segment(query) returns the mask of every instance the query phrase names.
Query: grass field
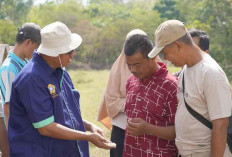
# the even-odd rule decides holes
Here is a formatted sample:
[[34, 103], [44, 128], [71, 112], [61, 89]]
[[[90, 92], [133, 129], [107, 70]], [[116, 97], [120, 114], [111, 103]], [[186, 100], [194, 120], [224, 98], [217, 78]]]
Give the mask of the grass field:
[[[70, 70], [69, 73], [73, 81], [75, 87], [80, 93], [80, 102], [82, 115], [83, 119], [85, 119], [97, 125], [102, 128], [105, 132], [108, 139], [110, 138], [110, 131], [104, 127], [101, 123], [97, 121], [97, 114], [99, 105], [101, 101], [102, 96], [109, 74], [109, 70], [92, 71], [76, 70]], [[90, 157], [109, 157], [109, 150], [105, 150], [98, 148], [91, 144], [90, 145]]]
[[[99, 105], [101, 101], [103, 91], [104, 91], [108, 78], [109, 74], [109, 70], [92, 71], [76, 70], [69, 70], [69, 73], [73, 81], [75, 87], [80, 93], [80, 100], [82, 115], [83, 118], [101, 127], [105, 132], [108, 139], [110, 139], [110, 131], [104, 127], [101, 123], [97, 122], [97, 114]], [[109, 150], [104, 150], [96, 147], [91, 144], [90, 145], [90, 157], [109, 157]], [[180, 69], [173, 67], [169, 67], [169, 71], [172, 72], [176, 72], [180, 70]]]

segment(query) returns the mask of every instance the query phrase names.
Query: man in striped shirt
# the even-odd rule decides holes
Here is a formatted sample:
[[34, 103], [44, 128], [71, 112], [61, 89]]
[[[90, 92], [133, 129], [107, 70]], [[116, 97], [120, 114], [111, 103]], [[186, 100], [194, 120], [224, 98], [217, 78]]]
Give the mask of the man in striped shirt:
[[22, 27], [18, 28], [18, 32], [16, 38], [16, 44], [13, 50], [9, 52], [8, 56], [7, 57], [3, 63], [0, 69], [0, 89], [2, 105], [3, 105], [5, 119], [6, 127], [8, 126], [9, 112], [9, 104], [11, 91], [12, 83], [15, 78], [25, 65], [27, 63], [27, 59], [31, 59], [33, 54], [33, 51], [38, 48], [39, 45], [41, 41], [40, 31], [41, 29], [37, 24], [33, 23], [25, 23]]

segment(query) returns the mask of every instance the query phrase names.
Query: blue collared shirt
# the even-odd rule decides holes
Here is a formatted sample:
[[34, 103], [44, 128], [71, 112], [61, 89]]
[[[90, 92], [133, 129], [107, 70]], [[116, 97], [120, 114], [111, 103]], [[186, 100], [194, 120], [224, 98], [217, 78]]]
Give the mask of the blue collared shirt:
[[10, 113], [8, 133], [10, 146], [11, 147], [10, 151], [11, 157], [52, 157], [89, 157], [89, 149], [88, 142], [84, 141], [66, 140], [60, 140], [40, 135], [37, 129], [45, 126], [53, 122], [56, 122], [69, 128], [85, 132], [85, 128], [82, 119], [80, 110], [79, 99], [80, 96], [78, 92], [74, 87], [70, 77], [67, 72], [59, 68], [55, 70], [50, 67], [42, 58], [42, 57], [35, 53], [32, 60], [25, 66], [13, 83], [10, 105]]

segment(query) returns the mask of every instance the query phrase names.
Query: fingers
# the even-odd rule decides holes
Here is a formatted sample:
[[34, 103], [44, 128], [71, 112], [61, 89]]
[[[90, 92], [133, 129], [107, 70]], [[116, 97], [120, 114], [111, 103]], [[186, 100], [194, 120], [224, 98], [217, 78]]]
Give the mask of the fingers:
[[127, 133], [133, 136], [139, 136], [133, 131], [131, 131], [127, 130]]
[[127, 125], [127, 130], [128, 134], [135, 136], [139, 136], [139, 133], [137, 132], [139, 132], [138, 128], [134, 127], [135, 128], [128, 126]]
[[135, 136], [137, 136], [137, 131], [139, 128], [138, 127], [138, 123], [135, 123], [131, 121], [128, 121], [127, 128], [128, 135], [129, 134]]
[[94, 144], [100, 148], [107, 149], [115, 148], [116, 146], [116, 144], [111, 142], [111, 141], [107, 139], [100, 135], [100, 134], [97, 133], [95, 134], [96, 136], [93, 142], [93, 144]]
[[105, 138], [98, 134], [99, 141], [98, 142], [97, 146], [101, 148], [106, 149], [116, 148], [116, 144]]
[[96, 125], [92, 124], [91, 129], [92, 134], [93, 133], [97, 133], [104, 137], [105, 137], [105, 134], [103, 130], [97, 126]]
[[127, 128], [127, 130], [131, 132], [135, 132], [137, 129], [128, 125]]
[[145, 121], [140, 118], [131, 118], [129, 121], [134, 123], [138, 123], [143, 121]]
[[116, 148], [116, 144], [112, 142], [110, 142], [104, 143], [103, 141], [102, 146], [101, 148], [105, 149], [109, 149]]
[[138, 123], [135, 123], [131, 121], [128, 121], [127, 125], [129, 126], [127, 127], [136, 128], [138, 127]]
[[144, 130], [146, 126], [147, 122], [140, 118], [135, 118], [128, 120], [127, 127], [128, 134], [135, 136], [139, 136], [145, 134], [145, 130]]
[[100, 135], [99, 137], [100, 137], [101, 142], [106, 143], [110, 143], [111, 141]]
[[100, 129], [101, 130], [97, 130], [97, 134], [98, 132], [101, 136], [106, 137], [104, 131]]

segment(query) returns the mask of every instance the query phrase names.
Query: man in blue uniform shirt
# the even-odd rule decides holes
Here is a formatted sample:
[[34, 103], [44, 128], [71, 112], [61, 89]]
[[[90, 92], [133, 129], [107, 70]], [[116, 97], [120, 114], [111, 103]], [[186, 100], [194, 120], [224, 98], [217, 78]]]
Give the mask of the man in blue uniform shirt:
[[[44, 27], [41, 31], [42, 43], [39, 47], [37, 53], [34, 54], [32, 61], [29, 62], [19, 74], [13, 83], [10, 104], [9, 134], [10, 152], [11, 157], [65, 157], [89, 157], [89, 152], [88, 141], [101, 148], [108, 149], [115, 147], [115, 145], [106, 139], [102, 130], [93, 124], [82, 119], [80, 110], [79, 99], [79, 93], [74, 87], [69, 74], [63, 69], [70, 64], [76, 48], [79, 47], [82, 41], [81, 37], [77, 34], [71, 33], [67, 26], [60, 22], [55, 22]], [[86, 134], [86, 130], [91, 132]]]

